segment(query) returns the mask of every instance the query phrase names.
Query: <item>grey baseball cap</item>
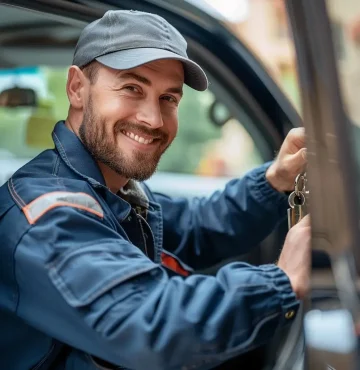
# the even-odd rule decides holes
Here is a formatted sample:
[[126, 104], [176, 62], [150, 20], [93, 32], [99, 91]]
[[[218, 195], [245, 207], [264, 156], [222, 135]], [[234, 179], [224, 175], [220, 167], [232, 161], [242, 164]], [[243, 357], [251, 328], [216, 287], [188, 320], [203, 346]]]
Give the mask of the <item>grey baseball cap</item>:
[[95, 60], [113, 69], [124, 70], [134, 68], [153, 61], [164, 59], [173, 59], [182, 61], [184, 68], [185, 83], [196, 90], [202, 91], [207, 89], [208, 81], [205, 73], [199, 65], [187, 57], [187, 43], [183, 36], [163, 18], [154, 14], [137, 11], [118, 11], [107, 11], [103, 17], [87, 25], [81, 33], [74, 53], [73, 64], [82, 67]]

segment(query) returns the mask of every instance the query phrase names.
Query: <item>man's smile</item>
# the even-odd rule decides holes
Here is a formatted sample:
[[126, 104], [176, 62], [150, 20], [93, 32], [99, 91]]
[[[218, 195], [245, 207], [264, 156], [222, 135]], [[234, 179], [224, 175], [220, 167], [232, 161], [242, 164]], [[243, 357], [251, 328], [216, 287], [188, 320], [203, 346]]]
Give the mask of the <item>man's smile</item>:
[[143, 144], [147, 145], [152, 143], [155, 139], [155, 138], [146, 137], [138, 135], [139, 134], [134, 134], [133, 132], [122, 130], [121, 132], [128, 137], [133, 140], [142, 144]]

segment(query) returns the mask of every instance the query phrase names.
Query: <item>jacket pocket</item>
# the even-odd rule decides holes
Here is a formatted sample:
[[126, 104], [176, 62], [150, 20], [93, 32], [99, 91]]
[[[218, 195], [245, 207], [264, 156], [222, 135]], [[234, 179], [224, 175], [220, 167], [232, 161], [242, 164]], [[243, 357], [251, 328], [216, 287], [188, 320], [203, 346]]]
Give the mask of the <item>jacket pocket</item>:
[[120, 284], [139, 275], [158, 267], [153, 263], [142, 255], [140, 251], [134, 246], [127, 242], [115, 241], [112, 240], [108, 242], [101, 242], [97, 245], [86, 246], [78, 248], [70, 248], [59, 256], [53, 261], [47, 265], [50, 279], [70, 306], [75, 307], [82, 307], [90, 304], [110, 290]]

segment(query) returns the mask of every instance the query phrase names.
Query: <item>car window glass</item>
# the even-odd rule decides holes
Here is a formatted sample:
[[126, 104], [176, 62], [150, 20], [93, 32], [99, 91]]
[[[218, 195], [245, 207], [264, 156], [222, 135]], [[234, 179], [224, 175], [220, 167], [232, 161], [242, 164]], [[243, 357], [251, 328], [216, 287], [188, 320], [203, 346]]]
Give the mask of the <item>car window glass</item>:
[[[56, 122], [67, 117], [68, 102], [65, 90], [68, 66], [71, 64], [73, 49], [83, 26], [69, 20], [60, 21], [44, 14], [2, 5], [0, 9], [3, 15], [0, 22], [0, 183], [4, 181], [20, 166], [45, 149], [53, 146], [51, 132]], [[185, 94], [180, 106], [178, 136], [162, 159], [158, 171], [196, 175], [221, 177], [238, 176], [250, 168], [264, 161], [258, 149], [256, 141], [243, 126], [240, 118], [231, 116], [225, 103], [218, 100], [217, 93], [211, 88], [205, 92], [197, 92], [185, 87]]]

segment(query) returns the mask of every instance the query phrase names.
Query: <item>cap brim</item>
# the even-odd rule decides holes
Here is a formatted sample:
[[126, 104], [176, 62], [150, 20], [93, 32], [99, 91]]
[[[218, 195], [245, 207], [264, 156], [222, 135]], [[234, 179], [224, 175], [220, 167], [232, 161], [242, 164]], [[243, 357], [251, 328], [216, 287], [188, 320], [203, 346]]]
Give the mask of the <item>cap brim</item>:
[[135, 68], [144, 64], [163, 59], [172, 59], [181, 61], [184, 66], [184, 83], [194, 89], [200, 91], [206, 90], [208, 86], [208, 81], [205, 73], [201, 67], [196, 63], [187, 58], [179, 56], [179, 55], [166, 50], [153, 48], [140, 48], [138, 49], [131, 49], [114, 52], [94, 58], [99, 62], [113, 69], [124, 70]]

